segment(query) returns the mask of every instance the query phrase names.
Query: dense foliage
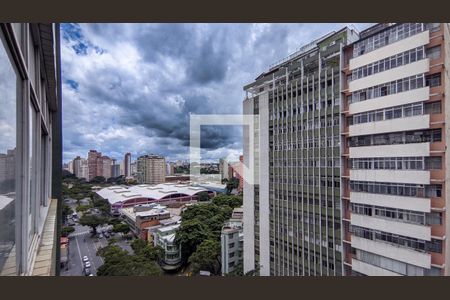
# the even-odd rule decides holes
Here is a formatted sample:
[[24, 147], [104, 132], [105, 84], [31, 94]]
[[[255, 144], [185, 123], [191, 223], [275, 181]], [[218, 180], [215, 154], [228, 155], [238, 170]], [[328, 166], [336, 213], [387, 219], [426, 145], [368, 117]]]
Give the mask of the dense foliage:
[[61, 229], [61, 235], [62, 237], [66, 237], [71, 233], [75, 231], [75, 228], [71, 226], [66, 226]]
[[197, 205], [191, 206], [182, 213], [182, 220], [180, 228], [177, 232], [176, 237], [176, 241], [181, 243], [182, 255], [184, 261], [190, 263], [195, 274], [200, 270], [207, 270], [214, 274], [220, 274], [220, 237], [221, 229], [225, 221], [230, 218], [233, 208], [242, 206], [242, 197], [238, 196], [220, 195], [213, 198], [210, 203], [200, 203]]
[[198, 201], [202, 202], [207, 201], [211, 200], [210, 199], [209, 194], [208, 196], [208, 192], [201, 192], [197, 194], [197, 197]]
[[111, 242], [109, 245], [98, 250], [97, 254], [101, 256], [104, 260], [104, 264], [99, 267], [97, 271], [97, 276], [148, 276], [161, 275], [162, 271], [156, 261], [159, 250], [151, 245], [139, 245], [139, 247], [135, 247], [135, 254], [130, 254], [125, 250]]
[[86, 213], [84, 214], [83, 214], [79, 220], [79, 224], [81, 225], [88, 226], [92, 228], [92, 233], [95, 234], [96, 232], [97, 227], [101, 225], [106, 224], [108, 220], [108, 218], [100, 214]]
[[74, 211], [73, 210], [71, 207], [65, 204], [63, 204], [62, 215], [62, 219], [65, 220], [67, 219], [67, 217], [72, 215]]
[[128, 224], [122, 223], [118, 223], [120, 224], [114, 224], [113, 227], [113, 231], [115, 232], [119, 232], [124, 234], [128, 234], [126, 233], [130, 232], [130, 226]]

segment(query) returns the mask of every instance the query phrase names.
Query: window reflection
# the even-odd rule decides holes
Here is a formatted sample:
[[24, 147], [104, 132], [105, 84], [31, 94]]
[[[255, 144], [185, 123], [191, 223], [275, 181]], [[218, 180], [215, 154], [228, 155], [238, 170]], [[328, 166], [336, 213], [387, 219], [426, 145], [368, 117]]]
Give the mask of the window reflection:
[[0, 171], [0, 267], [0, 273], [4, 274], [6, 270], [9, 273], [15, 273], [15, 259], [14, 255], [15, 235], [15, 193], [16, 145], [16, 119], [17, 91], [16, 87], [17, 83], [17, 77], [7, 53], [2, 37], [0, 36], [0, 73]]

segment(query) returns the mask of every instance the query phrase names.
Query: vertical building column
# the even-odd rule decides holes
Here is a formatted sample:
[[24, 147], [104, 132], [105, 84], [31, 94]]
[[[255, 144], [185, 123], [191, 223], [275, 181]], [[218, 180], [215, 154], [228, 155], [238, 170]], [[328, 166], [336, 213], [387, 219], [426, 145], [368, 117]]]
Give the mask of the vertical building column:
[[268, 106], [269, 101], [268, 92], [259, 95], [259, 174], [259, 220], [260, 262], [261, 267], [260, 271], [260, 275], [265, 276], [270, 276], [270, 217], [269, 194], [269, 124], [269, 111]]
[[[251, 175], [247, 173], [246, 168], [244, 168], [244, 197], [243, 201], [244, 215], [244, 247], [243, 264], [244, 274], [255, 269], [255, 252], [254, 215], [254, 211], [255, 207], [254, 202], [254, 185], [249, 183], [245, 179]], [[249, 153], [254, 150], [249, 148], [249, 135], [254, 133], [251, 133], [248, 128], [244, 127], [243, 134], [243, 147], [244, 163], [246, 166], [250, 166], [249, 157]], [[253, 98], [247, 98], [243, 104], [243, 114], [253, 114]]]

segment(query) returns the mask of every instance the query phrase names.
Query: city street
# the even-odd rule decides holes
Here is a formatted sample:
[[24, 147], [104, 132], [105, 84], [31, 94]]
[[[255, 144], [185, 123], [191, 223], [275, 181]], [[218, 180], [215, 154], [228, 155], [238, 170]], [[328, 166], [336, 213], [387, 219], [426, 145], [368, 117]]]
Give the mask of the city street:
[[107, 241], [101, 240], [100, 241], [96, 238], [92, 238], [89, 227], [76, 224], [75, 227], [75, 232], [70, 235], [69, 242], [69, 256], [68, 269], [62, 270], [61, 274], [64, 276], [80, 276], [84, 275], [83, 270], [82, 257], [86, 255], [88, 257], [91, 264], [91, 270], [92, 274], [96, 275], [97, 270], [100, 265], [104, 264], [102, 258], [96, 255], [98, 248], [107, 245]]
[[[91, 265], [91, 273], [95, 276], [99, 267], [103, 264], [103, 259], [99, 256], [96, 255], [98, 249], [108, 245], [108, 238], [102, 238], [92, 237], [91, 228], [87, 226], [83, 226], [76, 222], [74, 227], [75, 231], [69, 235], [69, 255], [68, 268], [61, 269], [61, 276], [84, 276], [83, 271], [83, 265], [82, 260], [83, 256], [87, 256]], [[121, 235], [117, 234], [113, 237], [117, 241], [116, 244], [130, 253], [133, 253], [129, 243]], [[75, 210], [76, 205], [76, 201], [72, 199], [69, 199], [65, 202]], [[97, 232], [101, 232], [103, 228], [98, 226]]]
[[[109, 240], [105, 238], [98, 239], [97, 237], [91, 237], [90, 229], [89, 227], [76, 224], [75, 226], [75, 231], [70, 235], [69, 242], [69, 258], [68, 269], [61, 270], [61, 276], [84, 276], [83, 271], [82, 257], [87, 256], [91, 265], [91, 271], [93, 275], [96, 275], [98, 269], [103, 263], [103, 259], [96, 255], [98, 249], [107, 245]], [[129, 241], [127, 241], [122, 237], [117, 234], [113, 237], [117, 240], [116, 244], [130, 253], [133, 253]], [[102, 228], [98, 228], [99, 233]]]

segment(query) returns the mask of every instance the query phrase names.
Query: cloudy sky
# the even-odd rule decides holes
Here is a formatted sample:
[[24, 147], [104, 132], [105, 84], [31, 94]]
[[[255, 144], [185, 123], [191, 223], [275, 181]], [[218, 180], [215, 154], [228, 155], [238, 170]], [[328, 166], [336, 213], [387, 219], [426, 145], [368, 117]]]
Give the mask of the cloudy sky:
[[[89, 149], [95, 149], [111, 157], [121, 160], [125, 152], [131, 152], [133, 160], [139, 155], [151, 153], [164, 155], [170, 161], [188, 158], [189, 132], [189, 114], [242, 114], [242, 102], [244, 98], [243, 86], [251, 82], [272, 63], [284, 58], [301, 46], [333, 30], [338, 30], [349, 24], [62, 24], [62, 37], [63, 109], [64, 159], [65, 163], [78, 155], [86, 157]], [[215, 160], [230, 154], [236, 158], [242, 151], [242, 131], [237, 126], [216, 126], [202, 128], [201, 136], [202, 146], [202, 159]], [[369, 24], [353, 24], [359, 30], [366, 28]]]

